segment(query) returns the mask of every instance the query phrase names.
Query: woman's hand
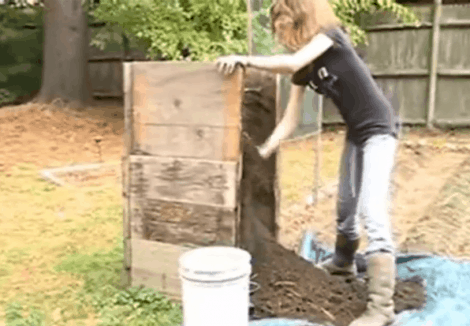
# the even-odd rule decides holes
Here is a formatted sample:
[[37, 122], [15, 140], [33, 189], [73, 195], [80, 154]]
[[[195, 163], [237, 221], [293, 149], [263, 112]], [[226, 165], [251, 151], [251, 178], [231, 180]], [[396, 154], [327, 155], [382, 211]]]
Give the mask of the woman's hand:
[[265, 142], [265, 144], [258, 146], [256, 146], [256, 148], [259, 154], [262, 158], [266, 160], [267, 159], [270, 157], [273, 151], [272, 149], [267, 148], [267, 144]]
[[231, 56], [227, 56], [219, 57], [216, 62], [219, 72], [223, 73], [227, 75], [233, 73], [237, 64], [242, 66], [244, 68], [246, 67], [248, 63], [248, 59], [246, 56], [236, 55], [229, 55]]

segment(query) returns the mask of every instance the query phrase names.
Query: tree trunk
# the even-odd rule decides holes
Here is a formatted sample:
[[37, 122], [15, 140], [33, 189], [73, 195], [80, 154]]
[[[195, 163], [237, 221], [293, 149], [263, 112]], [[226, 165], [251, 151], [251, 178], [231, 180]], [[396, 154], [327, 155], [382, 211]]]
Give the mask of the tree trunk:
[[79, 105], [85, 104], [91, 100], [91, 89], [89, 81], [88, 66], [88, 30], [87, 17], [80, 0], [44, 0], [45, 11], [44, 16], [44, 39], [42, 83], [37, 99], [39, 102], [49, 102], [55, 99], [59, 98], [67, 102]]

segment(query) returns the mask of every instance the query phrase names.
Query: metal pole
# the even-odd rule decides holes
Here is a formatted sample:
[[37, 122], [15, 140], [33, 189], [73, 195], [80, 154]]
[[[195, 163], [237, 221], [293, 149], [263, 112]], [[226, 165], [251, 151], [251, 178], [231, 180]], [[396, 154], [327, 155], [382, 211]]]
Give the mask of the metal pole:
[[[280, 145], [276, 153], [275, 168], [274, 186], [275, 204], [275, 237], [278, 241], [279, 234], [280, 214], [281, 190], [280, 186], [281, 164], [281, 150]], [[281, 74], [276, 74], [276, 87], [275, 110], [275, 125], [277, 126], [282, 118], [281, 95], [281, 86], [282, 78]]]
[[323, 104], [323, 96], [318, 93], [318, 99], [317, 103], [318, 107], [317, 124], [318, 131], [316, 147], [317, 148], [316, 153], [315, 176], [315, 187], [314, 204], [318, 204], [319, 192], [321, 185], [321, 178], [322, 144], [322, 138], [321, 136], [322, 132]]
[[433, 128], [434, 117], [436, 101], [436, 92], [437, 76], [438, 54], [439, 47], [440, 27], [440, 19], [442, 8], [442, 0], [434, 0], [434, 12], [433, 23], [432, 42], [432, 46], [429, 77], [429, 88], [428, 101], [427, 124], [427, 128]]
[[248, 19], [248, 51], [249, 55], [252, 55], [253, 45], [252, 23], [252, 10], [251, 1], [253, 0], [246, 0], [247, 5]]

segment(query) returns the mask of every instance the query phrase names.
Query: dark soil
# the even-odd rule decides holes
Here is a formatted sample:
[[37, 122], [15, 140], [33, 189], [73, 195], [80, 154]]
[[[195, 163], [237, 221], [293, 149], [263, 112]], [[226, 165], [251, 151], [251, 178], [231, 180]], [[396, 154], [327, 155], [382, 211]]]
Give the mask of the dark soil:
[[[328, 275], [297, 255], [271, 240], [265, 239], [263, 245], [264, 257], [256, 261], [254, 265], [254, 276], [253, 281], [260, 285], [259, 290], [254, 293], [252, 299], [255, 309], [254, 313], [256, 317], [286, 317], [304, 319], [313, 322], [327, 322], [339, 326], [348, 325], [366, 309], [367, 289], [364, 281], [354, 278], [346, 279], [342, 277]], [[424, 288], [418, 282], [397, 280], [394, 298], [396, 312], [411, 309], [417, 309], [423, 307], [426, 301]]]

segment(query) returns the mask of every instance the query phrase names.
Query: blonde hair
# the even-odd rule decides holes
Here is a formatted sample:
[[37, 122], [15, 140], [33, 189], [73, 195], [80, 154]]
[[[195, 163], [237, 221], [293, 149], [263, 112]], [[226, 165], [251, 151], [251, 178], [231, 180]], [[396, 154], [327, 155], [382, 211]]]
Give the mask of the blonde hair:
[[330, 5], [327, 0], [275, 0], [270, 10], [271, 20], [271, 28], [273, 33], [278, 41], [287, 48], [292, 51], [297, 51], [309, 42], [312, 38], [323, 30], [334, 26], [338, 27], [341, 25], [339, 20], [335, 15]]

